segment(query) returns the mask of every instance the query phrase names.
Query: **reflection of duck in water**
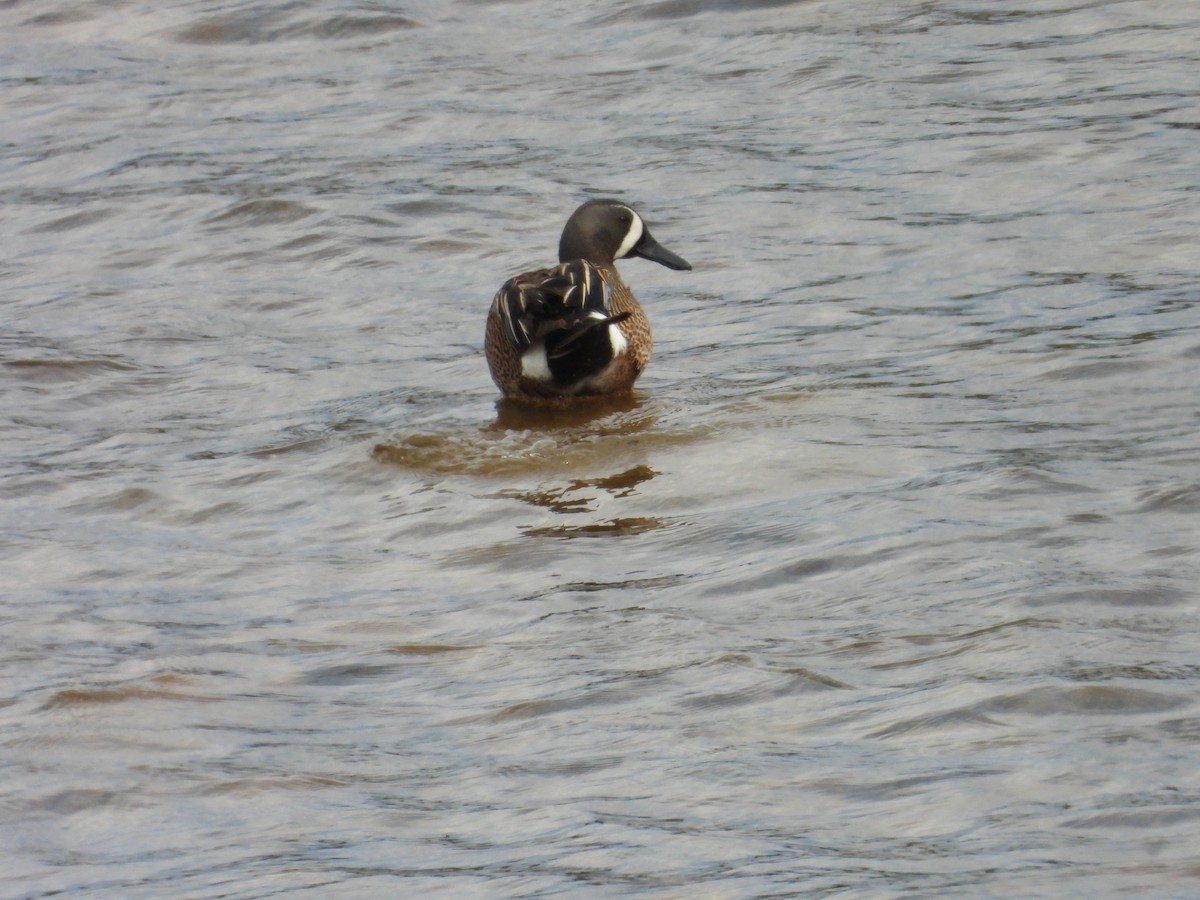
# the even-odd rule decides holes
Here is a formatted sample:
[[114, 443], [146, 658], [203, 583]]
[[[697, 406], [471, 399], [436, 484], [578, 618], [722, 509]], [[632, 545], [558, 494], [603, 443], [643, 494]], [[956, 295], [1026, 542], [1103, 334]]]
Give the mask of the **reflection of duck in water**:
[[527, 430], [581, 439], [601, 433], [631, 433], [643, 431], [652, 425], [659, 415], [659, 407], [643, 397], [630, 393], [611, 395], [589, 396], [573, 402], [531, 402], [527, 399], [503, 398], [496, 403], [496, 420], [488, 427], [503, 430]]
[[507, 398], [537, 400], [593, 395], [627, 394], [649, 360], [652, 344], [650, 325], [644, 311], [615, 268], [614, 260], [636, 255], [676, 270], [691, 269], [690, 264], [657, 243], [638, 214], [617, 200], [591, 200], [578, 207], [565, 225], [559, 244], [559, 266], [519, 274], [504, 284], [494, 299], [487, 321], [485, 349], [492, 377]]

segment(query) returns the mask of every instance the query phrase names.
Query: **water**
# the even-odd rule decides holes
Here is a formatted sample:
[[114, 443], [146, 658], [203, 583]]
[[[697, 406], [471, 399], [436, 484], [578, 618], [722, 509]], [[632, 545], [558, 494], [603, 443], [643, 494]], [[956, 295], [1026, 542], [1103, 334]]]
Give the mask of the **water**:
[[[0, 10], [5, 135], [0, 152], [3, 566], [0, 852], [4, 897], [529, 896], [1192, 896], [1200, 889], [1197, 663], [1200, 483], [1197, 153], [1200, 11], [1193, 2], [905, 2], [330, 3], [8, 1]], [[483, 315], [497, 286], [513, 272], [552, 261], [561, 223], [582, 198], [625, 197], [694, 272], [623, 263], [656, 328], [656, 353], [634, 399], [549, 415], [498, 406], [481, 354]]]

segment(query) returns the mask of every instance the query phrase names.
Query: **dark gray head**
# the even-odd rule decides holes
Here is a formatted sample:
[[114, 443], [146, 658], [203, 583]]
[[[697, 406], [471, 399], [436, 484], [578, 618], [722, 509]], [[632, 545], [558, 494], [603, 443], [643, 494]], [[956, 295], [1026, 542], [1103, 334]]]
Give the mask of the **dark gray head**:
[[654, 261], [674, 270], [691, 270], [690, 264], [655, 241], [641, 217], [628, 205], [614, 199], [598, 199], [585, 202], [568, 219], [560, 239], [559, 254], [560, 263], [582, 258], [600, 265], [611, 264], [614, 260], [630, 256], [635, 256]]

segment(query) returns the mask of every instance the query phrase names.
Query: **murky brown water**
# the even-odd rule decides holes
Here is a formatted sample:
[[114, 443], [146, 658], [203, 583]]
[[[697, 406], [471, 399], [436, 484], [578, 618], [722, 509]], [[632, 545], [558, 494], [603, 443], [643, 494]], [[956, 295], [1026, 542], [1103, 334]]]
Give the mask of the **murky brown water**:
[[[7, 897], [528, 896], [1191, 896], [1200, 891], [1197, 626], [1200, 622], [1200, 193], [1200, 7], [1190, 0], [982, 2], [416, 2], [403, 4], [16, 0], [0, 5], [4, 137], [0, 143], [2, 503], [0, 893]], [[562, 221], [583, 197], [624, 196], [695, 269], [677, 274], [635, 260], [621, 265], [656, 326], [657, 352], [633, 399], [547, 413], [498, 406], [480, 350], [484, 311], [504, 277], [552, 259]]]

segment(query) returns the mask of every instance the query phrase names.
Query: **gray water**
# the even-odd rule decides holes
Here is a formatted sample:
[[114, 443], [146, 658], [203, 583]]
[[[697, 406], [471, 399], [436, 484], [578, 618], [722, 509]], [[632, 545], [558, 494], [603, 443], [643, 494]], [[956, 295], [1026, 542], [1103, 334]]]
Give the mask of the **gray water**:
[[[1193, 896], [1200, 892], [1200, 664], [1200, 252], [1200, 6], [1191, 0], [981, 0], [350, 3], [13, 0], [0, 4], [0, 305], [0, 594], [0, 896], [377, 897]], [[554, 414], [499, 407], [479, 347], [490, 296], [510, 274], [552, 261], [563, 220], [583, 198], [613, 195], [631, 202], [693, 272], [622, 262], [656, 329], [656, 353], [634, 399]]]

